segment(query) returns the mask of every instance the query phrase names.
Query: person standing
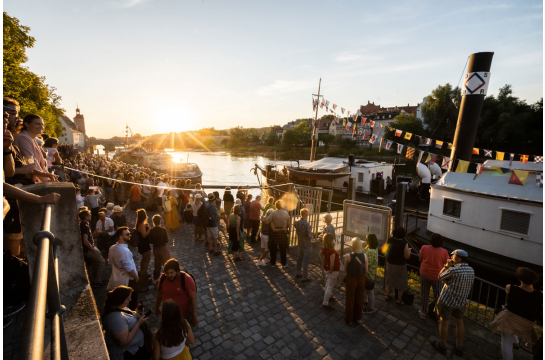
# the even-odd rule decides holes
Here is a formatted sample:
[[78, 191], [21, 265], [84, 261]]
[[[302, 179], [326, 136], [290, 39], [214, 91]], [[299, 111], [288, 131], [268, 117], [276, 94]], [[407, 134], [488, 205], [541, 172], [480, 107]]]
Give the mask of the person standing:
[[87, 192], [86, 200], [89, 204], [89, 205], [91, 212], [91, 226], [93, 231], [95, 230], [95, 226], [99, 216], [99, 212], [100, 206], [104, 204], [105, 203], [101, 200], [101, 196], [100, 191], [98, 188], [97, 190], [89, 189]]
[[419, 311], [419, 316], [425, 320], [428, 312], [429, 294], [430, 286], [433, 290], [434, 297], [433, 308], [434, 308], [442, 288], [443, 283], [439, 279], [439, 273], [449, 258], [449, 254], [445, 249], [441, 247], [443, 243], [443, 237], [439, 234], [434, 233], [430, 237], [430, 245], [425, 245], [420, 248], [419, 260], [421, 263], [420, 271], [421, 289], [421, 308]]
[[334, 242], [335, 238], [332, 234], [327, 234], [323, 236], [323, 246], [320, 252], [320, 257], [322, 261], [323, 268], [326, 272], [326, 278], [325, 280], [326, 284], [323, 302], [323, 306], [325, 309], [332, 310], [333, 308], [329, 303], [330, 298], [339, 274], [340, 266], [340, 260], [338, 252], [334, 248]]
[[[271, 224], [267, 219], [274, 210], [272, 208], [267, 210], [267, 211], [261, 219], [262, 220], [261, 239], [261, 250], [260, 248], [261, 254], [258, 263], [259, 266], [266, 266], [270, 261], [266, 257], [269, 251], [269, 243], [270, 237], [272, 233]], [[238, 198], [237, 201], [241, 201]]]
[[98, 220], [96, 223], [95, 230], [92, 235], [97, 239], [97, 246], [105, 256], [106, 255], [111, 244], [111, 239], [115, 232], [114, 223], [112, 219], [106, 216], [107, 209], [103, 208], [99, 209], [98, 216]]
[[362, 253], [362, 242], [358, 237], [352, 239], [351, 248], [351, 253], [345, 255], [345, 260], [344, 265], [346, 269], [346, 294], [345, 317], [345, 322], [349, 325], [355, 323], [359, 325], [361, 323], [363, 306], [364, 305], [365, 283], [365, 278], [368, 271], [368, 265], [367, 256]]
[[251, 202], [249, 207], [250, 211], [249, 217], [251, 228], [251, 243], [257, 242], [256, 237], [259, 229], [261, 216], [261, 212], [263, 208], [260, 202], [261, 201], [261, 197], [259, 194], [255, 199], [255, 200]]
[[288, 212], [283, 209], [283, 202], [279, 199], [276, 203], [277, 210], [272, 212], [267, 219], [271, 224], [272, 233], [269, 242], [269, 248], [271, 252], [270, 256], [271, 260], [271, 267], [276, 267], [276, 262], [277, 250], [280, 249], [281, 263], [283, 267], [287, 267], [287, 249], [289, 245], [290, 217]]
[[148, 217], [146, 211], [143, 209], [139, 209], [136, 213], [137, 222], [135, 227], [137, 231], [138, 239], [138, 251], [142, 256], [140, 267], [139, 277], [143, 279], [143, 284], [146, 284], [149, 278], [147, 271], [151, 258], [151, 248], [148, 237], [150, 231], [150, 227], [148, 223]]
[[204, 231], [203, 225], [201, 220], [198, 215], [198, 211], [199, 209], [203, 204], [201, 201], [202, 198], [200, 194], [196, 194], [195, 197], [195, 201], [191, 204], [191, 208], [193, 212], [194, 238], [195, 236], [194, 240], [199, 240], [199, 241], [203, 240], [201, 238]]
[[175, 229], [179, 227], [179, 220], [178, 213], [177, 209], [178, 203], [177, 199], [171, 195], [172, 193], [170, 189], [165, 190], [166, 197], [164, 209], [165, 213], [165, 226], [170, 232], [174, 232]]
[[181, 313], [193, 327], [198, 325], [197, 312], [197, 307], [196, 286], [192, 276], [185, 272], [181, 271], [179, 262], [175, 259], [170, 259], [164, 264], [163, 273], [159, 279], [158, 292], [155, 308], [155, 312], [157, 316], [161, 315], [160, 305], [171, 298], [178, 306]]
[[105, 265], [105, 261], [101, 254], [100, 250], [95, 245], [93, 237], [89, 226], [89, 222], [91, 219], [91, 213], [87, 210], [83, 210], [78, 213], [80, 221], [80, 232], [82, 241], [84, 257], [88, 265], [92, 269], [89, 273], [93, 289], [105, 285], [102, 281], [102, 273]]
[[[131, 196], [131, 201], [130, 206], [131, 210], [136, 210], [141, 209], [143, 208], [143, 204], [141, 196], [141, 189], [139, 185], [135, 184], [130, 188], [129, 192]], [[135, 181], [134, 178], [131, 178], [131, 181]]]
[[[378, 263], [378, 241], [376, 235], [371, 233], [366, 236], [366, 241], [367, 245], [362, 252], [367, 256], [368, 271], [366, 274], [366, 286], [365, 293], [364, 304], [367, 303], [367, 305], [363, 310], [363, 314], [369, 314], [375, 312], [376, 310], [374, 307], [375, 303], [374, 284], [376, 279], [376, 275]], [[373, 284], [371, 288], [370, 284]]]
[[233, 253], [233, 261], [243, 261], [242, 256], [240, 256], [240, 236], [241, 230], [240, 223], [241, 225], [240, 212], [240, 205], [236, 205], [233, 209], [233, 214], [229, 215], [228, 226], [229, 240], [231, 244], [231, 249]]
[[161, 224], [161, 216], [157, 214], [152, 217], [153, 226], [148, 235], [149, 243], [153, 245], [154, 265], [153, 279], [155, 285], [158, 281], [159, 277], [161, 273], [161, 268], [166, 261], [170, 258], [170, 253], [168, 247], [169, 240], [168, 235], [166, 228], [160, 226]]
[[208, 198], [208, 204], [202, 205], [205, 206], [210, 218], [208, 224], [202, 224], [206, 226], [206, 234], [209, 239], [209, 253], [212, 253], [216, 256], [221, 255], [221, 251], [218, 251], [218, 246], [219, 230], [218, 226], [219, 222], [218, 210], [216, 206], [215, 198], [213, 194], [210, 194]]
[[270, 196], [267, 203], [263, 209], [263, 216], [265, 216], [269, 209], [276, 210], [276, 206], [274, 204], [274, 198]]
[[166, 188], [168, 188], [168, 184], [164, 182], [163, 183], [164, 179], [161, 177], [158, 178], [159, 182], [157, 184], [156, 203], [158, 207], [158, 210], [161, 215], [163, 215], [163, 194]]
[[229, 217], [231, 213], [231, 211], [234, 205], [234, 198], [231, 192], [231, 188], [230, 187], [226, 187], [224, 193], [223, 199], [224, 203], [224, 208], [226, 216]]
[[177, 304], [173, 300], [169, 299], [163, 303], [163, 309], [161, 315], [161, 322], [158, 330], [155, 332], [153, 340], [153, 360], [167, 359], [178, 360], [190, 359], [191, 356], [187, 345], [193, 345], [195, 341], [194, 335], [188, 321], [183, 317]]
[[507, 300], [505, 308], [499, 313], [490, 325], [494, 333], [501, 332], [501, 351], [503, 360], [513, 360], [513, 344], [518, 344], [521, 338], [529, 343], [536, 343], [538, 339], [535, 329], [535, 323], [542, 318], [543, 299], [543, 295], [542, 291], [536, 290], [533, 285], [539, 280], [538, 274], [529, 268], [521, 267], [516, 269], [515, 274], [520, 283], [519, 285], [512, 285], [510, 284], [506, 286]]
[[[134, 262], [132, 253], [129, 249], [127, 244], [130, 239], [130, 230], [126, 227], [118, 227], [114, 236], [118, 241], [110, 247], [108, 255], [108, 263], [112, 268], [112, 272], [110, 280], [108, 284], [108, 290], [111, 290], [118, 286], [129, 286], [134, 290], [138, 290], [137, 284], [139, 279], [135, 263]], [[135, 293], [129, 307], [133, 310], [135, 310], [137, 306], [137, 293]]]
[[251, 233], [252, 225], [250, 219], [250, 208], [252, 201], [252, 196], [250, 193], [246, 198], [246, 199], [243, 203], [245, 216], [243, 224], [243, 228], [245, 232], [247, 237], [251, 237]]
[[444, 285], [435, 308], [440, 316], [439, 329], [440, 338], [439, 342], [435, 340], [430, 341], [433, 346], [443, 355], [447, 353], [446, 342], [447, 342], [449, 322], [452, 316], [455, 320], [456, 330], [456, 340], [455, 355], [462, 357], [463, 353], [464, 328], [463, 317], [466, 302], [471, 291], [475, 277], [473, 268], [468, 265], [468, 254], [465, 250], [457, 249], [451, 253], [452, 257], [447, 262], [439, 274], [439, 279], [443, 281]]
[[310, 260], [312, 256], [312, 231], [310, 223], [308, 221], [309, 210], [306, 207], [300, 210], [301, 219], [294, 222], [294, 227], [295, 227], [298, 240], [298, 256], [296, 268], [296, 278], [302, 278], [303, 283], [309, 282], [312, 280], [308, 278], [308, 271]]
[[405, 291], [408, 285], [408, 278], [406, 261], [410, 256], [411, 250], [404, 239], [405, 233], [405, 229], [402, 227], [398, 227], [393, 230], [392, 237], [387, 240], [386, 261], [386, 276], [385, 280], [386, 284], [386, 293], [385, 300], [389, 301], [393, 298], [390, 296], [392, 288], [397, 290], [397, 305], [404, 305], [402, 298], [403, 291]]

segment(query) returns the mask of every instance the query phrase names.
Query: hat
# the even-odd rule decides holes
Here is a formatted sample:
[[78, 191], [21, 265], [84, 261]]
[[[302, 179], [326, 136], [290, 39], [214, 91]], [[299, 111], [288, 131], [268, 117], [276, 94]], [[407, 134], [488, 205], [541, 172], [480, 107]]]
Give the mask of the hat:
[[113, 212], [123, 212], [123, 210], [121, 206], [117, 205], [115, 205], [113, 209]]
[[208, 201], [211, 202], [215, 201], [215, 198], [213, 194], [210, 194], [208, 197]]
[[227, 186], [225, 189], [225, 191], [230, 191], [231, 189], [231, 187]]
[[452, 251], [451, 255], [456, 255], [460, 257], [466, 258], [468, 257], [468, 253], [465, 250], [459, 249]]
[[109, 204], [108, 202], [106, 208], [109, 209], [110, 209], [114, 208], [114, 204], [110, 202]]
[[242, 205], [242, 203], [240, 199], [238, 197], [235, 202], [235, 205]]
[[196, 193], [195, 198], [200, 198], [198, 199], [202, 198], [201, 194], [197, 194]]

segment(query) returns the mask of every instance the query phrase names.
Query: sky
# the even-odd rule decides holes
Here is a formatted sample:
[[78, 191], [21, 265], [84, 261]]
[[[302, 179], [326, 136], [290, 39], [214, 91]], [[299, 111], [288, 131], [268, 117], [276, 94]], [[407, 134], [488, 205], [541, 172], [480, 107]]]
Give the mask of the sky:
[[488, 93], [494, 95], [506, 84], [511, 84], [515, 95], [531, 104], [543, 97], [543, 1], [340, 1], [114, 0], [7, 0], [3, 2], [5, 12], [31, 28], [30, 35], [36, 38], [35, 47], [27, 51], [29, 69], [46, 79], [47, 84], [56, 87], [67, 116], [74, 118], [77, 104], [85, 117], [87, 135], [102, 138], [124, 135], [126, 123], [136, 133], [144, 135], [192, 130], [203, 128], [260, 127], [285, 124], [293, 119], [313, 117], [311, 94], [316, 94], [321, 77], [321, 94], [340, 107], [353, 111], [370, 101], [385, 107], [417, 105], [439, 85], [458, 84], [469, 55], [476, 52], [494, 52]]

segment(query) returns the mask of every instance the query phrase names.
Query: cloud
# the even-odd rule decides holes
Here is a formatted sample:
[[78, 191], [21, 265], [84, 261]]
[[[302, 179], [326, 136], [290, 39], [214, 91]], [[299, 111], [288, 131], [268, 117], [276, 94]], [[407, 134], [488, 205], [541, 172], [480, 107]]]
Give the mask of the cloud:
[[280, 95], [293, 92], [304, 90], [316, 87], [317, 84], [306, 81], [296, 81], [276, 80], [273, 84], [261, 87], [255, 91], [260, 96], [271, 96]]
[[115, 0], [113, 1], [108, 1], [107, 4], [111, 7], [116, 8], [120, 8], [124, 9], [125, 8], [129, 8], [137, 5], [143, 3], [150, 1], [151, 0]]

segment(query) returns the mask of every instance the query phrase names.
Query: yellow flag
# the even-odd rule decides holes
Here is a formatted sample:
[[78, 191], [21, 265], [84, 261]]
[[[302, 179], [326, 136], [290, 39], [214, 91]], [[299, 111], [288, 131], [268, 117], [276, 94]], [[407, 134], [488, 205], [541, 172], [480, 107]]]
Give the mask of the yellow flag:
[[407, 132], [404, 138], [408, 140], [410, 140], [412, 136], [412, 134]]
[[427, 157], [424, 163], [428, 163], [431, 159], [431, 155], [432, 154], [428, 153]]
[[467, 173], [468, 167], [470, 163], [469, 161], [459, 160], [458, 163], [457, 167], [455, 171], [456, 172], [463, 173]]
[[496, 151], [496, 160], [504, 160], [504, 154], [505, 154], [504, 152], [500, 152]]

